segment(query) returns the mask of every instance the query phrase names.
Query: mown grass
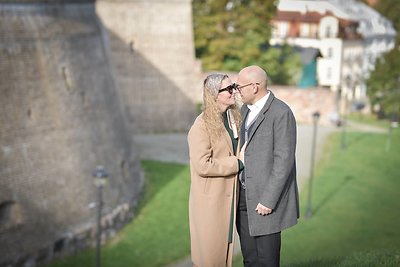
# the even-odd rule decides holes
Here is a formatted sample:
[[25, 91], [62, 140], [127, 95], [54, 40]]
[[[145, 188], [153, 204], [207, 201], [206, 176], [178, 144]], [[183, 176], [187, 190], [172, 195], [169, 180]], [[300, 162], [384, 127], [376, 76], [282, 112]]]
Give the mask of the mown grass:
[[354, 112], [350, 114], [349, 113], [348, 118], [349, 120], [360, 123], [367, 124], [383, 128], [388, 128], [390, 124], [390, 120], [386, 119], [380, 119], [378, 120], [377, 116], [373, 114], [363, 114], [358, 112]]
[[[102, 247], [101, 262], [101, 266], [107, 267], [162, 266], [179, 259], [190, 253], [189, 227], [188, 224], [188, 196], [190, 179], [189, 176], [189, 167], [185, 165], [156, 162], [154, 161], [143, 161], [142, 165], [145, 172], [146, 180], [144, 194], [134, 220], [118, 233], [116, 237]], [[95, 253], [94, 249], [88, 249], [68, 258], [54, 262], [50, 267], [85, 267], [94, 266], [95, 260]]]
[[[305, 219], [307, 188], [301, 194], [301, 218], [298, 225], [283, 232], [282, 257], [282, 266], [400, 266], [400, 220], [399, 209], [400, 173], [398, 169], [400, 162], [400, 130], [394, 130], [392, 138], [392, 143], [390, 152], [385, 152], [387, 134], [348, 133], [346, 150], [340, 150], [340, 134], [334, 134], [328, 141], [324, 151], [324, 155], [316, 169], [313, 184], [313, 216], [309, 219]], [[102, 266], [108, 267], [163, 266], [189, 255], [190, 251], [188, 220], [189, 167], [185, 165], [146, 161], [142, 163], [146, 178], [144, 194], [134, 220], [129, 224], [102, 248]], [[68, 258], [54, 262], [50, 267], [79, 267], [94, 266], [95, 254], [93, 248]], [[242, 266], [239, 254], [233, 266]]]
[[[400, 173], [398, 169], [400, 162], [400, 133], [397, 129], [393, 136], [391, 150], [386, 153], [385, 148], [387, 135], [383, 134], [353, 133], [348, 134], [348, 145], [346, 150], [340, 149], [340, 134], [333, 134], [327, 143], [324, 152], [324, 156], [315, 173], [315, 178], [313, 182], [313, 196], [312, 201], [313, 215], [310, 219], [305, 218], [308, 186], [301, 194], [301, 218], [298, 225], [283, 232], [281, 260], [283, 266], [400, 266], [400, 210], [399, 192], [400, 186]], [[236, 259], [235, 266], [242, 266], [240, 254]]]

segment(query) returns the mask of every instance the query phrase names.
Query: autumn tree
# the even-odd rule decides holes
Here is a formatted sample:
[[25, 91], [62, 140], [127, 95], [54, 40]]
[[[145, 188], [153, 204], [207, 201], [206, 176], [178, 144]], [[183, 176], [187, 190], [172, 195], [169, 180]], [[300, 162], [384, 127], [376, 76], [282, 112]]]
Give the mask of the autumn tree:
[[[254, 0], [193, 0], [194, 27], [196, 56], [202, 60], [203, 69], [208, 70], [216, 70], [237, 71], [248, 65], [257, 64], [266, 69], [272, 82], [284, 84], [295, 83], [293, 77], [298, 77], [292, 73], [300, 72], [301, 65], [299, 57], [295, 55], [293, 49], [287, 46], [283, 49], [277, 48], [271, 48], [268, 43], [271, 35], [271, 28], [270, 21], [276, 12], [276, 1]], [[287, 60], [293, 60], [291, 65]]]
[[374, 71], [372, 71], [368, 80], [367, 81], [367, 93], [372, 104], [379, 107], [379, 111], [386, 116], [394, 116], [400, 119], [400, 40], [400, 9], [399, 0], [381, 0], [372, 8], [374, 8], [385, 17], [391, 21], [397, 33], [397, 35], [395, 47], [381, 58], [377, 60]]
[[400, 119], [400, 52], [398, 47], [386, 53], [383, 58], [377, 60], [375, 68], [367, 82], [368, 91], [367, 92], [372, 105], [379, 105], [379, 111], [383, 112], [385, 116], [394, 116]]

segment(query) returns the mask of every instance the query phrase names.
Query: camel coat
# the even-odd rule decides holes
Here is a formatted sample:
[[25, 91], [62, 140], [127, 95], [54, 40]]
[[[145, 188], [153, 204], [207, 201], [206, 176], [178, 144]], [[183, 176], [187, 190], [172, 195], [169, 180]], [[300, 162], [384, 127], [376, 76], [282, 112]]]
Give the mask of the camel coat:
[[232, 266], [232, 260], [234, 240], [228, 245], [228, 238], [232, 207], [232, 200], [234, 197], [233, 218], [233, 226], [235, 221], [237, 200], [237, 175], [239, 167], [238, 160], [234, 153], [231, 139], [227, 130], [216, 140], [211, 140], [207, 131], [201, 114], [195, 121], [188, 134], [189, 153], [190, 159], [191, 182], [189, 200], [189, 214], [191, 245], [191, 253], [192, 261], [196, 266], [203, 267], [215, 267]]

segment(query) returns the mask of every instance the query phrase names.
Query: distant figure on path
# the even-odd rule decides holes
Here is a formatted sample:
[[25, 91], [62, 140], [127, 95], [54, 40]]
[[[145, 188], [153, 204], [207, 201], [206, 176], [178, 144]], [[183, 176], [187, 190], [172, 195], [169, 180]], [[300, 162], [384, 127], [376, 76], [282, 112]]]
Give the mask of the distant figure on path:
[[236, 106], [235, 96], [236, 88], [227, 75], [219, 74], [211, 74], [205, 79], [203, 93], [204, 103], [204, 111], [197, 117], [188, 134], [189, 153], [190, 159], [191, 180], [189, 200], [189, 212], [191, 247], [191, 255], [193, 266], [206, 267], [223, 267], [232, 265], [234, 238], [233, 234], [237, 200], [237, 174], [243, 167], [238, 147], [238, 128], [240, 124], [240, 112]]

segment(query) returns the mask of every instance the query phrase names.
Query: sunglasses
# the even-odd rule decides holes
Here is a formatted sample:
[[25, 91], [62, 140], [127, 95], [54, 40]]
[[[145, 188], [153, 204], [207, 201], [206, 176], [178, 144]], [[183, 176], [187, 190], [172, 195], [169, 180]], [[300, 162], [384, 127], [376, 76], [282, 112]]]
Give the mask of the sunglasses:
[[237, 90], [238, 89], [238, 85], [235, 83], [232, 84], [226, 87], [219, 90], [218, 93], [225, 91], [228, 91], [230, 95], [231, 94], [233, 93], [233, 90]]

